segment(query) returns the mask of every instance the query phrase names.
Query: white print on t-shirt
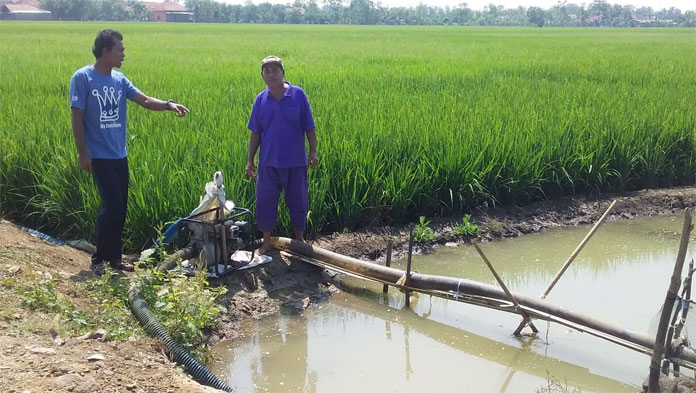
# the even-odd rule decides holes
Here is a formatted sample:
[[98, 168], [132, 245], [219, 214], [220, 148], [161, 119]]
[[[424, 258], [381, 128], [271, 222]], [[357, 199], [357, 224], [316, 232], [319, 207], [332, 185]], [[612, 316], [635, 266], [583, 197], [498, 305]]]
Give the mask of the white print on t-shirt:
[[115, 123], [119, 121], [119, 104], [122, 93], [121, 89], [118, 92], [118, 96], [115, 95], [115, 88], [105, 86], [103, 87], [104, 97], [99, 93], [97, 89], [92, 90], [92, 95], [97, 98], [100, 108], [100, 128], [104, 129], [107, 128], [117, 128], [121, 127], [121, 123]]

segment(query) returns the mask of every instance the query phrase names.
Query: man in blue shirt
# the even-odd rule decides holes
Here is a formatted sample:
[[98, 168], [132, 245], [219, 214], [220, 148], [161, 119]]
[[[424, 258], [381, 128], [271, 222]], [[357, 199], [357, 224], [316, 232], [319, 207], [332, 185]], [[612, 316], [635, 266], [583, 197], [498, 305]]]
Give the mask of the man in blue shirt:
[[158, 111], [167, 110], [175, 112], [180, 118], [190, 111], [185, 106], [175, 103], [170, 100], [165, 101], [145, 95], [139, 90], [120, 72], [112, 69], [120, 67], [125, 57], [122, 34], [114, 30], [107, 29], [99, 32], [94, 42], [92, 51], [96, 59], [95, 64], [85, 66], [76, 71], [70, 81], [70, 102], [72, 114], [72, 129], [78, 153], [78, 161], [80, 168], [91, 173], [100, 195], [102, 204], [97, 220], [96, 251], [92, 257], [92, 269], [99, 273], [104, 263], [109, 263], [113, 268], [132, 271], [133, 265], [122, 260], [122, 235], [126, 217], [127, 207], [129, 177], [126, 144], [126, 98], [131, 100], [148, 109]]
[[[268, 56], [261, 61], [261, 75], [268, 88], [256, 96], [248, 125], [251, 135], [246, 170], [247, 175], [257, 179], [256, 208], [258, 229], [263, 233], [263, 244], [259, 251], [259, 255], [264, 253], [270, 249], [270, 235], [277, 222], [278, 202], [281, 190], [284, 192], [296, 240], [304, 242], [304, 235], [308, 205], [308, 191], [307, 166], [314, 168], [318, 163], [316, 149], [317, 143], [314, 120], [309, 102], [304, 91], [284, 80], [285, 75], [282, 60], [276, 56]], [[258, 172], [254, 163], [256, 152], [259, 148]], [[309, 144], [309, 155], [307, 155], [305, 144], [305, 135]]]

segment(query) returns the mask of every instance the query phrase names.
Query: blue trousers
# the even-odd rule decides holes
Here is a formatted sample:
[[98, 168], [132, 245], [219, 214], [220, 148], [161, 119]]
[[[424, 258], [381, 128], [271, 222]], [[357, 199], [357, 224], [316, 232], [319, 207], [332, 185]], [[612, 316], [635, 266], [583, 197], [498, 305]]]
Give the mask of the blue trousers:
[[278, 215], [278, 203], [281, 190], [284, 191], [285, 201], [288, 207], [292, 226], [296, 230], [304, 231], [306, 227], [306, 220], [308, 205], [308, 188], [307, 167], [278, 168], [265, 166], [260, 166], [257, 171], [256, 212], [258, 229], [263, 232], [271, 232], [277, 223]]
[[92, 258], [92, 263], [113, 262], [121, 259], [123, 246], [122, 236], [126, 218], [128, 194], [129, 174], [127, 157], [122, 159], [92, 159], [93, 178], [101, 198], [101, 208], [97, 218], [96, 251]]

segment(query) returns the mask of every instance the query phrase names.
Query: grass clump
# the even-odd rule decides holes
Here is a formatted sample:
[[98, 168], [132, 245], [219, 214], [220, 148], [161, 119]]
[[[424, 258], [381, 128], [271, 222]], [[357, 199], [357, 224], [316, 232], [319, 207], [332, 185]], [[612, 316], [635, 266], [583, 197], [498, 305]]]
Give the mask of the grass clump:
[[478, 226], [470, 221], [471, 217], [471, 214], [465, 214], [462, 220], [462, 223], [455, 228], [455, 232], [457, 235], [468, 236], [474, 236], [478, 235], [479, 231], [480, 231]]
[[[129, 286], [136, 284], [141, 287], [142, 295], [162, 326], [181, 346], [200, 358], [203, 353], [202, 347], [205, 337], [205, 331], [214, 325], [217, 317], [226, 309], [214, 301], [227, 290], [223, 287], [210, 287], [204, 272], [190, 278], [177, 270], [161, 273], [154, 267], [139, 270], [129, 277], [123, 275], [106, 266], [103, 275], [77, 284], [77, 290], [68, 292], [60, 289], [66, 284], [61, 284], [49, 276], [39, 277], [32, 273], [21, 272], [19, 276], [4, 278], [0, 283], [0, 294], [2, 299], [6, 299], [0, 307], [0, 317], [6, 320], [15, 320], [18, 327], [25, 330], [48, 332], [51, 328], [69, 336], [77, 336], [100, 329], [106, 330], [110, 340], [122, 340], [137, 334], [146, 335], [132, 314], [128, 300]], [[30, 311], [30, 320], [22, 321], [13, 316], [21, 309]]]
[[[71, 299], [58, 293], [56, 289], [56, 282], [52, 277], [40, 278], [32, 273], [25, 275], [26, 279], [25, 284], [20, 284], [19, 280], [14, 281], [10, 288], [15, 289], [20, 296], [20, 304], [23, 308], [40, 312], [51, 315], [58, 315], [59, 317], [56, 322], [60, 331], [66, 332], [69, 334], [78, 334], [82, 333], [90, 328], [90, 324], [87, 316], [85, 312], [74, 305]], [[40, 324], [35, 326], [41, 330], [48, 330], [50, 326], [43, 326]]]
[[221, 305], [214, 301], [228, 290], [224, 287], [210, 287], [204, 270], [192, 277], [188, 277], [179, 269], [170, 270], [164, 273], [152, 268], [137, 276], [141, 285], [143, 297], [164, 328], [180, 345], [198, 356], [203, 355], [199, 346], [203, 341], [205, 330], [213, 326], [218, 315], [227, 310]]
[[435, 237], [433, 230], [429, 226], [431, 222], [426, 220], [425, 216], [420, 216], [419, 221], [413, 228], [413, 238], [415, 242], [422, 243], [433, 241]]
[[56, 285], [54, 280], [51, 278], [48, 278], [36, 281], [26, 288], [18, 289], [22, 299], [22, 305], [33, 310], [39, 310], [49, 312], [57, 312], [61, 310], [61, 304], [59, 304], [58, 296], [55, 290]]
[[80, 287], [80, 293], [92, 299], [92, 305], [90, 315], [90, 325], [94, 328], [107, 330], [111, 339], [117, 340], [125, 339], [137, 333], [143, 334], [139, 324], [132, 314], [129, 306], [127, 294], [129, 283], [128, 278], [118, 273], [106, 265], [102, 276], [88, 281]]

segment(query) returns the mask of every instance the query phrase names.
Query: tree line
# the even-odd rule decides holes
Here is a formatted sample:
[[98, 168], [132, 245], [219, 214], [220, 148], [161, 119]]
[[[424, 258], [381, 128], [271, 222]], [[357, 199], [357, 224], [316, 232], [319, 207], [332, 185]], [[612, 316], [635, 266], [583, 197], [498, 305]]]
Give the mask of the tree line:
[[[530, 7], [505, 8], [491, 3], [482, 10], [473, 10], [465, 3], [452, 7], [438, 7], [421, 4], [415, 7], [384, 7], [371, 0], [322, 0], [320, 4], [313, 0], [299, 0], [286, 4], [272, 4], [268, 2], [254, 4], [249, 1], [243, 5], [232, 5], [210, 0], [186, 0], [184, 4], [193, 14], [193, 22], [222, 23], [307, 24], [412, 25], [508, 26], [609, 27], [696, 27], [696, 11], [683, 12], [676, 8], [657, 10], [647, 7], [636, 7], [628, 5], [611, 4], [603, 0], [595, 0], [587, 5], [560, 1], [549, 9]], [[135, 0], [41, 0], [42, 8], [51, 11], [55, 20], [120, 20], [143, 21], [151, 20], [151, 16], [144, 4]]]

